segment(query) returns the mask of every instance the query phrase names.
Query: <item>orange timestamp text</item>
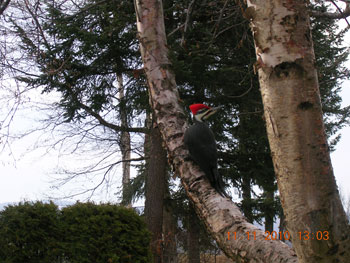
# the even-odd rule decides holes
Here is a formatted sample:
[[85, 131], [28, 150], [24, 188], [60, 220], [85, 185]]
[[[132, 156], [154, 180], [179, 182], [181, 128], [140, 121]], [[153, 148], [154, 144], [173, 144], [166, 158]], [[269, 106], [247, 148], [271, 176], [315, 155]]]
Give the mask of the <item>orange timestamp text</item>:
[[[297, 233], [297, 237], [301, 240], [328, 240], [329, 238], [329, 232], [327, 231], [318, 231], [314, 232], [306, 231], [300, 231], [298, 232]], [[290, 240], [291, 238], [289, 231], [278, 231], [280, 232], [274, 231], [265, 231], [264, 238], [266, 240]], [[256, 240], [257, 236], [256, 232], [255, 231], [249, 232], [250, 231], [243, 233], [245, 234], [239, 236], [237, 232], [227, 232], [227, 240], [236, 240], [244, 238], [247, 240]]]

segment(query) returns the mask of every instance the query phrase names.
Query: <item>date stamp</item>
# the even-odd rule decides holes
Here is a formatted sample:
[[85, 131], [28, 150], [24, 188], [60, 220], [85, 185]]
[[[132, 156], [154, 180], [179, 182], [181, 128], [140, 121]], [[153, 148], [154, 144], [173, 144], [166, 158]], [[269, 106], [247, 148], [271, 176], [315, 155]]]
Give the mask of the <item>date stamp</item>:
[[[314, 232], [306, 231], [300, 231], [296, 233], [299, 240], [328, 240], [329, 238], [329, 232], [327, 231], [318, 231]], [[271, 231], [265, 231], [264, 235], [264, 239], [267, 240], [290, 240], [291, 238], [289, 231], [278, 231], [280, 232], [275, 231], [269, 232]], [[239, 235], [237, 232], [227, 232], [227, 240], [242, 240], [243, 238], [247, 240], [255, 240], [257, 239], [257, 235], [255, 231], [249, 232], [249, 231]]]

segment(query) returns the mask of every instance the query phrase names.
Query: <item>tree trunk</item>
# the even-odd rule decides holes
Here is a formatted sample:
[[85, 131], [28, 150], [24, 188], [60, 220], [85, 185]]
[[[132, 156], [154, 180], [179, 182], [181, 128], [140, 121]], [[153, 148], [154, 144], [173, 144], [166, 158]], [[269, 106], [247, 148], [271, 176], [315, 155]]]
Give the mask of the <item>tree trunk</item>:
[[164, 243], [163, 248], [163, 263], [177, 263], [177, 245], [176, 241], [177, 227], [177, 219], [174, 215], [174, 212], [171, 204], [169, 188], [168, 179], [166, 179], [165, 182], [166, 183], [164, 200], [165, 200], [163, 207], [163, 239]]
[[274, 222], [275, 210], [273, 204], [274, 206], [274, 190], [272, 189], [264, 189], [265, 202], [264, 209], [263, 214], [264, 212], [265, 224], [265, 231], [269, 231], [271, 233], [274, 229]]
[[[123, 201], [125, 200], [124, 196], [125, 196], [124, 186], [128, 184], [130, 180], [130, 160], [129, 162], [131, 155], [131, 146], [130, 133], [127, 131], [121, 131], [121, 136], [119, 146], [120, 144], [120, 148], [122, 155], [122, 174], [123, 196]], [[124, 97], [124, 92], [123, 77], [121, 73], [118, 73], [117, 76], [118, 87], [120, 103], [120, 113], [121, 127], [128, 128], [127, 114], [125, 110]], [[131, 203], [130, 202], [124, 205], [131, 207]]]
[[350, 247], [349, 230], [344, 210], [341, 204], [331, 164], [323, 120], [311, 33], [307, 6], [305, 1], [298, 0], [290, 1], [270, 0], [262, 1], [250, 0], [245, 14], [250, 20], [254, 37], [257, 57], [256, 68], [258, 72], [269, 141], [279, 188], [280, 194], [288, 229], [293, 239], [293, 246], [298, 256], [299, 262], [350, 262]]
[[[183, 143], [183, 135], [188, 126], [186, 116], [180, 103], [179, 95], [176, 88], [175, 77], [170, 69], [163, 17], [162, 0], [136, 0], [135, 4], [137, 21], [137, 26], [141, 52], [148, 83], [151, 106], [155, 113], [157, 123], [167, 147], [169, 161], [180, 178], [190, 200], [194, 203], [197, 214], [205, 224], [208, 231], [217, 242], [227, 256], [239, 262], [297, 262], [295, 253], [285, 244], [278, 240], [265, 240], [264, 232], [246, 221], [239, 209], [231, 200], [221, 197], [210, 185], [202, 171], [188, 159], [189, 154]], [[229, 231], [231, 238], [227, 240]], [[249, 232], [249, 240], [247, 232]]]
[[163, 235], [164, 239], [163, 254], [163, 263], [177, 263], [177, 251], [176, 234], [177, 228], [175, 219], [172, 213], [172, 210], [164, 205], [163, 214]]
[[285, 219], [282, 209], [281, 212], [279, 214], [279, 221], [280, 219], [279, 228], [279, 233], [281, 233], [281, 238], [280, 238], [284, 243], [288, 237], [284, 234], [286, 233], [285, 224]]
[[188, 220], [188, 230], [187, 234], [188, 254], [188, 262], [191, 263], [200, 263], [200, 248], [199, 244], [200, 230], [198, 219], [195, 213], [195, 211], [191, 203], [189, 207]]
[[145, 148], [149, 147], [149, 152], [147, 166], [147, 171], [145, 195], [145, 217], [148, 228], [152, 232], [151, 248], [154, 258], [154, 263], [162, 263], [162, 241], [163, 243], [162, 235], [163, 213], [163, 207], [165, 184], [165, 178], [167, 162], [166, 153], [162, 145], [162, 139], [158, 128], [153, 125], [149, 136], [149, 145]]
[[243, 197], [242, 204], [242, 211], [245, 216], [246, 217], [248, 222], [253, 223], [254, 219], [253, 218], [252, 204], [251, 191], [251, 178], [250, 178], [247, 176], [243, 176], [242, 181], [242, 199]]

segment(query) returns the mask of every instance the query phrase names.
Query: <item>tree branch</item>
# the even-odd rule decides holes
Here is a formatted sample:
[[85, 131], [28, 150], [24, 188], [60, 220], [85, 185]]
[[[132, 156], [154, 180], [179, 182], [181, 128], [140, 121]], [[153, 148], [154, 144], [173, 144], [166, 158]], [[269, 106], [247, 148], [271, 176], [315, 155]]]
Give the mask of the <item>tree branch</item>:
[[310, 15], [317, 18], [319, 17], [323, 17], [333, 19], [345, 19], [350, 16], [350, 3], [348, 2], [346, 2], [346, 7], [343, 12], [334, 1], [331, 1], [338, 11], [339, 12], [324, 12], [314, 11], [310, 11]]
[[67, 84], [67, 89], [68, 89], [70, 94], [71, 94], [78, 105], [93, 117], [98, 120], [98, 122], [102, 125], [111, 129], [118, 132], [128, 132], [143, 133], [147, 133], [150, 131], [146, 128], [140, 127], [124, 127], [113, 124], [107, 121], [100, 115], [96, 112], [91, 109], [91, 108], [80, 101], [74, 91]]
[[182, 36], [181, 43], [180, 45], [183, 47], [185, 43], [185, 35], [187, 31], [190, 20], [191, 15], [193, 7], [195, 3], [195, 0], [192, 0], [189, 5], [187, 11], [186, 20], [184, 26], [184, 28]]
[[84, 104], [79, 101], [77, 101], [79, 105], [83, 109], [93, 117], [98, 120], [100, 124], [113, 130], [119, 132], [130, 132], [143, 133], [147, 133], [150, 131], [146, 128], [138, 127], [131, 127], [119, 126], [111, 123], [107, 121], [100, 115], [91, 109], [91, 108]]

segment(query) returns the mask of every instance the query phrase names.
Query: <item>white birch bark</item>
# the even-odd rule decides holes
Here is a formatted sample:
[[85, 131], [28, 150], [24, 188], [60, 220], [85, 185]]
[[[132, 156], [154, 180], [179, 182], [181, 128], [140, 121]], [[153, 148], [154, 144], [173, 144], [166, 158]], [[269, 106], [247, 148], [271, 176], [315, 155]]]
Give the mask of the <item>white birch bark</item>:
[[282, 204], [287, 224], [287, 228], [292, 235], [293, 245], [298, 256], [299, 262], [345, 262], [350, 262], [350, 250], [349, 229], [344, 211], [339, 196], [333, 173], [324, 127], [317, 75], [307, 5], [306, 1], [298, 0], [268, 0], [264, 1], [256, 0], [247, 0], [248, 8], [245, 14], [250, 20], [255, 42], [257, 61], [255, 66], [258, 72], [269, 141]]

